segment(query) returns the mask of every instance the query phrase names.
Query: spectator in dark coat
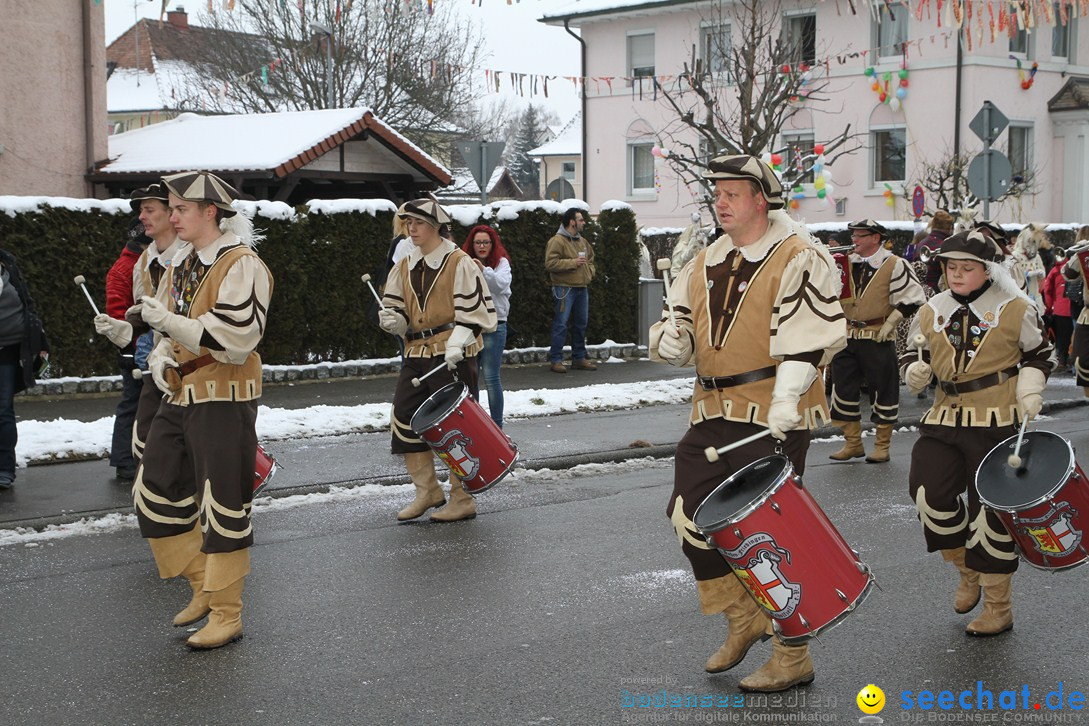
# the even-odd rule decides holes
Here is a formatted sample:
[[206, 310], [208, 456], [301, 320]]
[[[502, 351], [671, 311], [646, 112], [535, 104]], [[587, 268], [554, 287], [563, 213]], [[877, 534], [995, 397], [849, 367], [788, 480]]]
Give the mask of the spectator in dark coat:
[[947, 237], [952, 234], [954, 220], [951, 214], [944, 210], [937, 210], [931, 219], [929, 235], [918, 244], [916, 254], [925, 246], [931, 253], [930, 260], [927, 265], [927, 273], [924, 281], [927, 287], [934, 293], [940, 292], [939, 287], [942, 273], [942, 269], [938, 259], [935, 254]]
[[38, 373], [43, 369], [48, 357], [48, 345], [43, 327], [25, 281], [12, 254], [0, 248], [0, 489], [10, 489], [15, 481], [17, 432], [14, 404], [14, 395], [35, 384]]

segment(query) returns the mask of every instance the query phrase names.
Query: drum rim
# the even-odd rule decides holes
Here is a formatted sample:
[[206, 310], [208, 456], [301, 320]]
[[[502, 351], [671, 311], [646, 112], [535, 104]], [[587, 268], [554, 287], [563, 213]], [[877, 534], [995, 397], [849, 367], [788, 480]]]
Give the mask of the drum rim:
[[[1063, 488], [1076, 470], [1077, 465], [1072, 444], [1066, 437], [1049, 431], [1037, 430], [1026, 434], [1051, 436], [1060, 439], [1066, 444], [1069, 457], [1065, 475], [1048, 491], [1033, 501], [1013, 507], [993, 504], [985, 498], [979, 487], [979, 469], [977, 468], [974, 484], [978, 496], [982, 504], [994, 510], [1010, 513], [1021, 512], [1040, 505], [1053, 499], [1055, 494]], [[1017, 439], [1017, 434], [1002, 440], [985, 455], [982, 461], [986, 461], [993, 453], [1004, 446], [1010, 441]]]
[[[463, 401], [469, 396], [469, 391], [468, 386], [463, 382], [459, 381], [455, 381], [444, 386], [429, 396], [417, 409], [410, 420], [409, 425], [411, 429], [420, 435], [433, 428], [443, 421], [460, 406]], [[462, 389], [461, 394], [431, 423], [423, 429], [417, 429], [415, 425], [417, 416], [420, 410], [426, 406], [431, 400], [443, 394], [446, 390], [459, 385]]]
[[867, 564], [859, 562], [866, 568], [867, 582], [858, 596], [850, 605], [829, 622], [806, 634], [795, 636], [785, 636], [777, 629], [778, 621], [773, 618], [773, 626], [778, 636], [785, 644], [790, 645], [802, 644], [812, 639], [819, 639], [819, 636], [839, 625], [859, 606], [866, 600], [876, 582], [876, 577]]
[[492, 488], [499, 483], [509, 475], [513, 473], [515, 466], [519, 460], [519, 453], [517, 449], [512, 446], [514, 453], [513, 459], [503, 472], [493, 481], [484, 487], [470, 491], [466, 490], [472, 496], [482, 493]]
[[[739, 522], [757, 510], [785, 484], [795, 470], [789, 458], [782, 454], [773, 454], [758, 459], [745, 466], [724, 480], [709, 493], [695, 510], [692, 517], [692, 523], [701, 534], [708, 535], [719, 532], [727, 527]], [[745, 507], [719, 522], [703, 527], [696, 524], [696, 520], [705, 503], [709, 500], [721, 489], [750, 469], [769, 459], [780, 459], [786, 465], [769, 488]]]

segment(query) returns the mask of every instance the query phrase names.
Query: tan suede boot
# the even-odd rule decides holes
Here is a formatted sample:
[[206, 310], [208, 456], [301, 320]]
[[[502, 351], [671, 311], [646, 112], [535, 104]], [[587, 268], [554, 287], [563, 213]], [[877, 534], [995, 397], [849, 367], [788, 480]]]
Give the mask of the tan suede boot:
[[450, 491], [449, 502], [443, 507], [430, 516], [431, 521], [443, 523], [475, 518], [476, 514], [475, 500], [463, 487], [459, 479], [451, 473], [450, 480]]
[[814, 671], [807, 644], [792, 646], [785, 645], [778, 636], [773, 639], [773, 651], [771, 657], [760, 669], [740, 681], [739, 686], [743, 691], [774, 692], [786, 690], [795, 686], [811, 683], [814, 679]]
[[188, 580], [193, 592], [192, 598], [187, 607], [175, 615], [173, 622], [174, 627], [184, 627], [200, 621], [212, 611], [209, 602], [211, 593], [203, 591], [205, 576], [206, 555], [202, 552], [189, 563], [182, 573]]
[[979, 580], [983, 590], [983, 608], [979, 616], [966, 626], [966, 633], [973, 636], [993, 636], [1010, 630], [1013, 626], [1011, 595], [1012, 574], [980, 573]]
[[832, 423], [843, 430], [845, 438], [845, 443], [843, 448], [829, 456], [830, 459], [838, 461], [846, 461], [855, 458], [860, 458], [865, 456], [865, 451], [862, 443], [861, 432], [861, 422], [856, 422], [835, 421]]
[[245, 578], [240, 578], [225, 588], [208, 594], [211, 610], [207, 624], [187, 639], [187, 645], [194, 649], [212, 649], [219, 648], [243, 637], [242, 621], [240, 617], [243, 605], [241, 597], [243, 590]]
[[979, 583], [979, 577], [980, 573], [967, 567], [965, 563], [965, 557], [966, 551], [964, 547], [940, 551], [944, 560], [953, 564], [960, 573], [960, 580], [955, 594], [954, 609], [956, 613], [961, 614], [969, 612], [975, 608], [981, 597], [981, 591]]
[[[770, 618], [755, 602], [735, 575], [731, 574], [706, 583], [715, 590], [714, 599], [721, 601], [716, 609], [724, 613], [728, 623], [728, 635], [726, 641], [706, 662], [705, 670], [711, 674], [729, 670], [741, 662], [753, 645], [770, 637], [769, 630]], [[704, 582], [700, 582], [701, 598], [706, 603]]]
[[890, 448], [893, 431], [893, 425], [889, 424], [880, 424], [876, 426], [876, 435], [874, 447], [872, 453], [866, 457], [866, 462], [871, 463], [887, 463], [890, 459], [889, 448]]
[[443, 505], [446, 500], [436, 478], [433, 453], [429, 450], [425, 452], [415, 452], [404, 455], [407, 470], [412, 480], [416, 490], [415, 499], [407, 506], [398, 512], [397, 518], [400, 522], [418, 518], [431, 508]]

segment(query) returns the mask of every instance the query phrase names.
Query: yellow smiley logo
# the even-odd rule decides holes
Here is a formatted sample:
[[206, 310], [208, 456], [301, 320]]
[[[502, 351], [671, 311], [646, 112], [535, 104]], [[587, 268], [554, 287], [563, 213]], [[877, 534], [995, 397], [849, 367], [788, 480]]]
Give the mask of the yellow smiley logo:
[[869, 684], [859, 691], [856, 700], [858, 706], [862, 712], [871, 715], [879, 713], [883, 708], [885, 704], [885, 696], [882, 690], [874, 684]]

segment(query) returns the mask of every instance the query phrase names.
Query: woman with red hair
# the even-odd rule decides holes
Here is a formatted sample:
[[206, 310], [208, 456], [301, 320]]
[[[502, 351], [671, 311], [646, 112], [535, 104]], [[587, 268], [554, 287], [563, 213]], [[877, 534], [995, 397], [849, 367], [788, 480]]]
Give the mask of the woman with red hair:
[[490, 413], [496, 424], [502, 427], [504, 401], [500, 373], [507, 332], [507, 319], [510, 303], [512, 274], [509, 254], [505, 249], [497, 232], [489, 225], [477, 225], [470, 231], [462, 248], [479, 267], [489, 287], [495, 308], [498, 323], [494, 333], [483, 332], [483, 347], [479, 359], [480, 370], [487, 393]]

